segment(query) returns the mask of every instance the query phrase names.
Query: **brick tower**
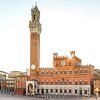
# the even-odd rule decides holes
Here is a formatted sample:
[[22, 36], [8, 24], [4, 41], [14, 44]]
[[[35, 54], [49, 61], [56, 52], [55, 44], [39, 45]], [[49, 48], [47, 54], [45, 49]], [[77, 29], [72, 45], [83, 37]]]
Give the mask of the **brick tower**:
[[35, 69], [39, 68], [40, 58], [40, 35], [41, 31], [40, 16], [40, 10], [39, 12], [38, 8], [36, 4], [35, 7], [31, 9], [31, 20], [29, 22], [30, 34], [30, 74], [33, 74], [31, 72], [35, 70], [33, 69]]

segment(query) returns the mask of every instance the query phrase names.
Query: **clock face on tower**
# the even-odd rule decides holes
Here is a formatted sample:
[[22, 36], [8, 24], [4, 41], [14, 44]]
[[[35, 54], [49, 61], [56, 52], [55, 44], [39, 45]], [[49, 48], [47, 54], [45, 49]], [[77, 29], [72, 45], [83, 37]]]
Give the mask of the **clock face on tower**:
[[64, 66], [65, 66], [66, 62], [65, 61], [61, 61], [61, 65]]
[[31, 66], [32, 69], [35, 69], [35, 65], [33, 63]]

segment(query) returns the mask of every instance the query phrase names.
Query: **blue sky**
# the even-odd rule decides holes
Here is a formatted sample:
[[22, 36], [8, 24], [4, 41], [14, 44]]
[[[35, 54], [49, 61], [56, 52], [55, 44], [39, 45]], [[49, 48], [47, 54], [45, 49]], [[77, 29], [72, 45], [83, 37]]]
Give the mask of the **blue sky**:
[[100, 0], [99, 0], [4, 0], [0, 1], [0, 70], [8, 71], [13, 70], [20, 70], [25, 71], [26, 68], [29, 68], [30, 64], [29, 65], [30, 60], [29, 51], [30, 53], [29, 46], [30, 45], [29, 36], [30, 32], [28, 27], [29, 21], [31, 18], [31, 11], [32, 6], [34, 6], [36, 1], [39, 9], [41, 13], [41, 18], [40, 20], [42, 25], [41, 40], [41, 67], [52, 67], [52, 56], [53, 52], [58, 52], [60, 56], [61, 55], [65, 55], [69, 56], [69, 54], [70, 50], [74, 50], [76, 51], [76, 55], [82, 59], [82, 64], [91, 64], [95, 66], [97, 68], [99, 68], [100, 64], [99, 62], [100, 50], [99, 44], [100, 42], [99, 36], [100, 32]]

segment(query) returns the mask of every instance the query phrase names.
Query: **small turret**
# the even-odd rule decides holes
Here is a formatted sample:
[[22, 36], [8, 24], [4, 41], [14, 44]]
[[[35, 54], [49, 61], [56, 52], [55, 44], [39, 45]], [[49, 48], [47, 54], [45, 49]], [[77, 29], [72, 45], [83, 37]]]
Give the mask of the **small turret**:
[[31, 12], [31, 21], [29, 21], [29, 27], [31, 32], [34, 33], [32, 32], [37, 32], [39, 35], [41, 33], [41, 29], [40, 18], [40, 12], [36, 4], [35, 7], [32, 7]]
[[70, 51], [70, 53], [72, 57], [75, 56], [75, 51]]
[[53, 53], [53, 57], [56, 58], [58, 57], [58, 53], [56, 52], [57, 53]]

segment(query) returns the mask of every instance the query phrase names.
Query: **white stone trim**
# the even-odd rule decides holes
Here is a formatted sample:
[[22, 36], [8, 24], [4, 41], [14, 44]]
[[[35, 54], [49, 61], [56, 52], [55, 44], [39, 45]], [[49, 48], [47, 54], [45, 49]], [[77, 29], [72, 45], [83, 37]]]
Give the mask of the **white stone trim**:
[[[79, 95], [81, 94], [79, 93], [81, 89], [82, 91], [82, 95], [84, 95], [84, 90], [87, 90], [87, 94], [91, 95], [90, 94], [90, 85], [39, 85], [38, 87], [40, 90], [41, 92], [41, 89], [45, 89], [44, 90], [44, 94], [46, 94], [46, 91], [45, 90], [48, 89], [48, 94], [58, 94], [69, 95]], [[50, 89], [53, 89], [53, 93], [50, 93]], [[58, 93], [55, 92], [56, 89], [58, 89]], [[69, 94], [69, 89], [71, 89], [71, 93]], [[60, 89], [62, 89], [62, 93], [60, 93]], [[64, 90], [68, 91], [66, 92], [68, 93], [64, 93]], [[77, 90], [77, 94], [75, 94], [75, 90]], [[41, 94], [41, 93], [40, 92], [40, 94]]]

